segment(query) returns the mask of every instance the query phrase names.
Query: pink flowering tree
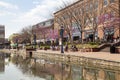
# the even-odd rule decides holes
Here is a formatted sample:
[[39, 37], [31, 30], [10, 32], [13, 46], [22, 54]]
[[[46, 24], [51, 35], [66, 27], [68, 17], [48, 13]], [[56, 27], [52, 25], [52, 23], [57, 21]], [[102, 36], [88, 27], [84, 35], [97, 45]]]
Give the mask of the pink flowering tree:
[[[113, 28], [114, 29], [114, 33], [119, 29], [119, 32], [120, 32], [120, 26], [119, 26], [120, 25], [120, 18], [115, 16], [116, 16], [110, 13], [107, 13], [102, 15], [98, 17], [98, 23], [99, 25], [102, 25], [101, 29], [103, 30], [104, 33], [104, 38], [106, 39], [107, 38], [105, 33], [108, 33], [109, 36], [111, 32], [111, 28]], [[117, 29], [115, 29], [116, 27]], [[106, 30], [106, 29], [108, 29]], [[117, 27], [116, 26], [117, 26]]]
[[50, 28], [46, 27], [36, 27], [34, 30], [34, 31], [36, 35], [37, 39], [44, 39], [44, 41], [47, 37], [49, 29], [48, 31], [48, 29]]
[[58, 38], [58, 30], [56, 29], [50, 29], [49, 32], [48, 37], [49, 39], [53, 39], [54, 40]]

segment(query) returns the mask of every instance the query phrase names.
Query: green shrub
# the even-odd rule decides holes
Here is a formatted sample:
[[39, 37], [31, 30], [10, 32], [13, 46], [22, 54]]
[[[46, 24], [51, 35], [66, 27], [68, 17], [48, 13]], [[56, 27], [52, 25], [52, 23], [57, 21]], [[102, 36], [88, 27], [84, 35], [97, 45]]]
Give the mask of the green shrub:
[[[97, 43], [91, 43], [87, 44], [73, 44], [76, 45], [77, 48], [96, 48], [100, 45]], [[70, 49], [71, 45], [71, 44], [69, 44], [68, 46]]]
[[99, 45], [99, 43], [95, 42], [90, 42], [87, 44], [94, 45]]
[[41, 49], [47, 48], [45, 49], [50, 49], [50, 46], [40, 46]]

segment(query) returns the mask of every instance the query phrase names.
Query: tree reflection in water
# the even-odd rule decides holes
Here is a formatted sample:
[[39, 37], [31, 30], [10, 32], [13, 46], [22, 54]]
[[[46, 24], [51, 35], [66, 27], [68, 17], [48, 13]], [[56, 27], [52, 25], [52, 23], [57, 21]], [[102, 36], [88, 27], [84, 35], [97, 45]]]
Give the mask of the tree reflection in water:
[[4, 69], [5, 65], [5, 62], [4, 55], [0, 53], [0, 73], [3, 72], [4, 72], [5, 68]]
[[119, 78], [120, 74], [119, 71], [115, 71], [113, 70], [109, 71], [109, 69], [99, 69], [92, 67], [84, 66], [76, 65], [68, 64], [64, 64], [60, 62], [55, 62], [54, 60], [54, 62], [43, 60], [37, 59], [35, 64], [33, 64], [35, 65], [31, 67], [31, 60], [29, 59], [23, 59], [23, 58], [19, 56], [16, 56], [12, 58], [11, 61], [18, 67], [20, 68], [23, 73], [24, 74], [28, 74], [34, 76], [35, 76], [46, 79], [47, 80], [120, 80], [116, 78]]
[[114, 72], [106, 71], [105, 72], [105, 80], [116, 80], [115, 77], [115, 73]]

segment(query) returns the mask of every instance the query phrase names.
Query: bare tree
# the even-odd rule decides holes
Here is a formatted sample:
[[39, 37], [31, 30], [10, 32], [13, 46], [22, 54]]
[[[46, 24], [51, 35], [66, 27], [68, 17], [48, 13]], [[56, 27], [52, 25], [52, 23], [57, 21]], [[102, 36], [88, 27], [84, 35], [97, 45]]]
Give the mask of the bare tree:
[[80, 37], [82, 37], [80, 39], [82, 44], [83, 42], [83, 34], [86, 24], [85, 20], [86, 22], [86, 16], [87, 18], [86, 13], [86, 12], [83, 5], [76, 5], [78, 6], [74, 7], [74, 10], [76, 11], [72, 12], [72, 16], [74, 21], [77, 25], [77, 29], [78, 29], [80, 33]]
[[[84, 21], [85, 17], [84, 19], [84, 10], [82, 9], [78, 9], [81, 7], [77, 6], [72, 6], [68, 3], [63, 2], [63, 9], [62, 7], [63, 11], [59, 16], [56, 16], [55, 14], [55, 20], [59, 25], [59, 26], [63, 25], [65, 30], [67, 33], [69, 37], [69, 41], [70, 41], [72, 45], [73, 43], [73, 41], [72, 36], [75, 31], [73, 30], [77, 29], [80, 33], [81, 39], [80, 37], [82, 43], [83, 38], [82, 37], [83, 29], [85, 25], [83, 24], [85, 24]], [[74, 28], [73, 24], [75, 23], [77, 26], [76, 27], [78, 28]]]
[[33, 32], [32, 33], [33, 29], [32, 31], [32, 26], [27, 26], [29, 27], [26, 27], [22, 29], [20, 34], [21, 34], [22, 39], [24, 43], [28, 43], [26, 42], [31, 43], [31, 39]]
[[[72, 29], [71, 31], [72, 27], [72, 17], [71, 13], [72, 15], [71, 11], [68, 11], [70, 10], [66, 8], [64, 15], [62, 12], [59, 16], [56, 16], [55, 14], [55, 23], [56, 21], [59, 25], [59, 27], [63, 26], [65, 31], [66, 31], [69, 37], [69, 41], [72, 43], [73, 43], [72, 36]], [[65, 4], [62, 6], [66, 7], [69, 5], [64, 2], [63, 4]], [[61, 7], [61, 9], [62, 9], [62, 8]], [[64, 9], [65, 9], [65, 8], [64, 7]]]
[[56, 31], [55, 33], [53, 27], [53, 25], [47, 26], [36, 25], [36, 26], [34, 30], [34, 31], [36, 34], [37, 39], [44, 39], [44, 41], [48, 39], [52, 39], [54, 37], [54, 33], [56, 34]]
[[[58, 26], [64, 25], [64, 27], [68, 34], [70, 38], [71, 43], [72, 41], [72, 35], [73, 31], [72, 33], [73, 22], [77, 24], [77, 29], [79, 30], [81, 37], [81, 42], [84, 42], [82, 41], [83, 39], [83, 35], [82, 35], [85, 29], [86, 31], [86, 28], [89, 28], [89, 30], [92, 30], [93, 40], [94, 43], [95, 41], [95, 40], [97, 37], [97, 35], [96, 35], [98, 31], [98, 26], [100, 26], [99, 21], [99, 16], [104, 15], [110, 11], [109, 9], [111, 8], [111, 11], [113, 11], [117, 14], [119, 15], [119, 10], [117, 10], [118, 4], [117, 7], [114, 3], [114, 5], [107, 5], [107, 8], [104, 7], [100, 8], [100, 11], [97, 10], [99, 3], [98, 5], [99, 1], [98, 1], [92, 0], [94, 1], [90, 1], [90, 3], [84, 3], [84, 5], [79, 4], [81, 5], [69, 6], [68, 7], [67, 3], [64, 2], [65, 9], [64, 7], [60, 14], [59, 12], [58, 12], [60, 16], [56, 16], [55, 14], [55, 21], [60, 25]], [[105, 31], [104, 32], [105, 29], [105, 25], [104, 23], [102, 27], [103, 31], [104, 33]], [[115, 22], [112, 22], [111, 26], [112, 25], [116, 25]], [[119, 2], [114, 2], [117, 3]], [[109, 24], [108, 22], [107, 25]]]

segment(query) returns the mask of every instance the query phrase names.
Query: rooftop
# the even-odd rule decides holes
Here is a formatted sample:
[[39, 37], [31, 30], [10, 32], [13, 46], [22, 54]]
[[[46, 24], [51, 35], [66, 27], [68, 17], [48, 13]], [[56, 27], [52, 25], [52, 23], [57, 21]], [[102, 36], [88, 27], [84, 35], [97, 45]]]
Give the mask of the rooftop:
[[58, 13], [63, 10], [67, 9], [67, 8], [72, 6], [78, 3], [83, 1], [84, 0], [79, 0], [75, 2], [69, 5], [69, 3], [67, 6], [66, 2], [64, 6], [65, 6], [65, 7], [55, 12], [54, 14]]

